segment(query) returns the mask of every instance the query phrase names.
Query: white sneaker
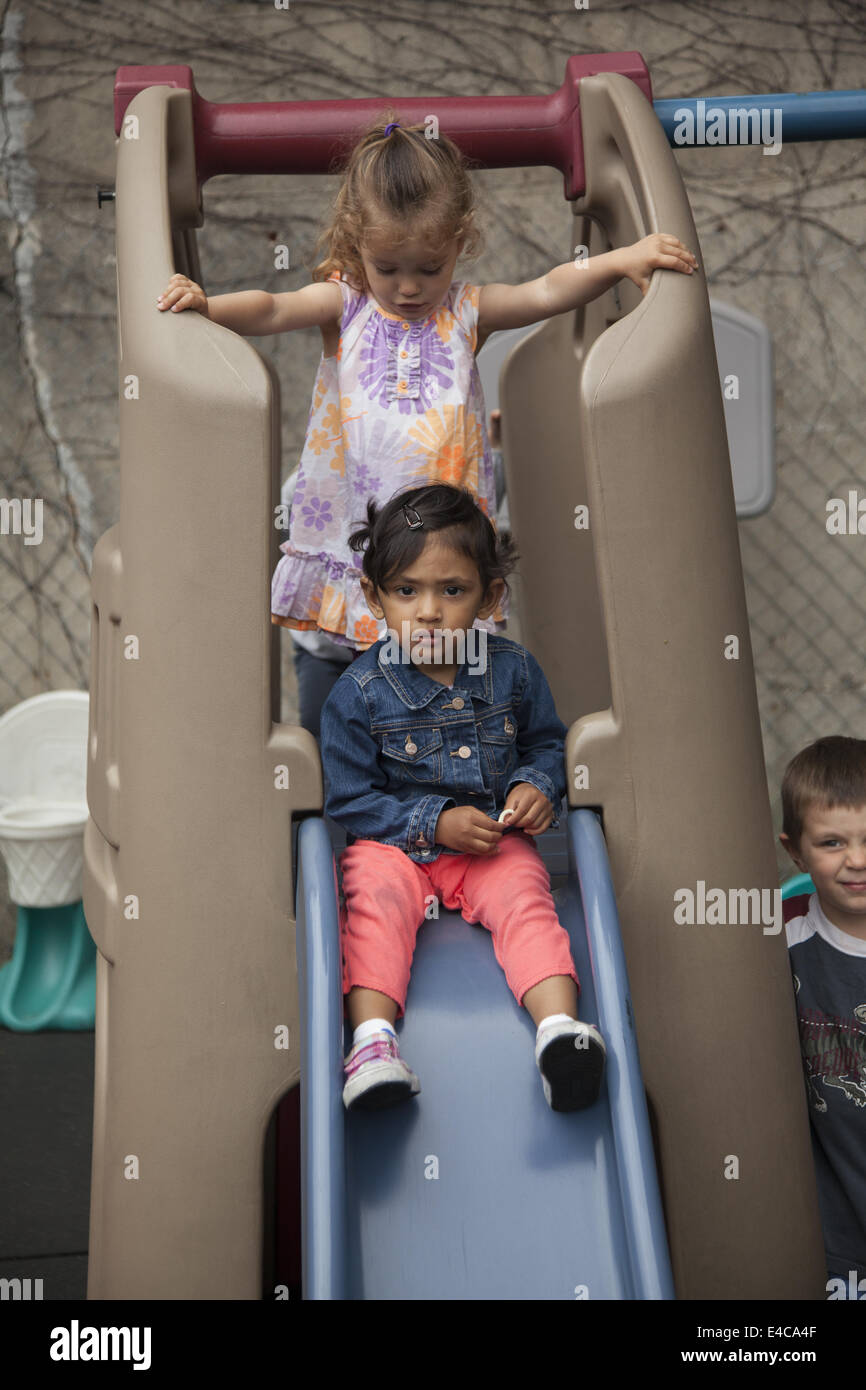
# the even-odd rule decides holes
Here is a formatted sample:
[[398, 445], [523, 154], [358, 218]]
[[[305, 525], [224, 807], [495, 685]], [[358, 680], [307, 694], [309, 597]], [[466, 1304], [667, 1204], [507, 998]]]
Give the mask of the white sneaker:
[[378, 1109], [398, 1103], [420, 1092], [420, 1081], [399, 1055], [396, 1039], [390, 1032], [383, 1030], [374, 1033], [364, 1041], [353, 1046], [344, 1062], [346, 1080], [343, 1091], [343, 1102], [346, 1109]]
[[591, 1105], [597, 1100], [601, 1087], [606, 1055], [606, 1048], [601, 1034], [595, 1026], [575, 1020], [562, 1021], [547, 1026], [538, 1034], [535, 1049], [536, 1063], [541, 1075], [545, 1098], [552, 1110], [562, 1112], [575, 1111]]

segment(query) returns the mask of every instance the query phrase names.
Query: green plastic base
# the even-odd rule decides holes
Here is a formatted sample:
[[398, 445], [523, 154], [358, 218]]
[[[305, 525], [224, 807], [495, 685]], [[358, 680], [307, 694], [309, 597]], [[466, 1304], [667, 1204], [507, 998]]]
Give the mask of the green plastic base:
[[87, 928], [81, 900], [68, 905], [51, 908], [18, 907], [16, 937], [12, 959], [0, 971], [0, 1025], [16, 1031], [66, 1030], [73, 1031], [93, 1030], [95, 1021], [96, 947]]

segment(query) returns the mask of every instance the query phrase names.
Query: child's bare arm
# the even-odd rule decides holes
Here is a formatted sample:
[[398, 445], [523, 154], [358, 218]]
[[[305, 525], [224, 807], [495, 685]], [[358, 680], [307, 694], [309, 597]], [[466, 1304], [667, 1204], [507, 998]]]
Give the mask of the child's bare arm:
[[335, 282], [315, 283], [295, 291], [273, 295], [264, 291], [249, 291], [206, 297], [201, 287], [182, 275], [175, 273], [158, 301], [158, 308], [175, 310], [194, 309], [215, 322], [244, 336], [265, 336], [295, 329], [339, 322], [342, 310], [341, 291]]
[[328, 323], [339, 324], [342, 313], [342, 295], [338, 284], [332, 280], [308, 285], [296, 291], [285, 292], [271, 296], [272, 306], [270, 325], [262, 329], [262, 333], [277, 333], [305, 327], [322, 326]]
[[271, 312], [273, 296], [263, 291], [250, 291], [226, 295], [207, 297], [201, 287], [183, 274], [176, 273], [171, 276], [167, 286], [156, 302], [160, 311], [170, 310], [176, 312], [191, 309], [217, 323], [245, 336], [254, 336], [263, 331], [261, 327]]
[[663, 268], [691, 274], [697, 266], [696, 257], [675, 237], [668, 234], [654, 234], [630, 246], [557, 266], [539, 278], [519, 285], [489, 284], [481, 288], [479, 302], [479, 335], [502, 329], [522, 327], [567, 311], [596, 298], [624, 277], [633, 280], [645, 295], [653, 269]]

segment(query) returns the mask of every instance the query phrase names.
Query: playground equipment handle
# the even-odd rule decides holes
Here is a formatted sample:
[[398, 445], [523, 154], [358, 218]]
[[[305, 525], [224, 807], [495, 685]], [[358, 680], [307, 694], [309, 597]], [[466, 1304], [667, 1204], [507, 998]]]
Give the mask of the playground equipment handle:
[[196, 92], [191, 67], [184, 65], [119, 67], [115, 84], [115, 134], [121, 135], [126, 109], [138, 92], [151, 85], [167, 85], [192, 92], [197, 174], [200, 185], [216, 174], [244, 173], [283, 174], [326, 173], [334, 171], [366, 124], [391, 104], [406, 123], [425, 122], [434, 132], [433, 117], [468, 158], [490, 168], [548, 165], [564, 174], [566, 199], [578, 197], [584, 190], [584, 170], [580, 120], [579, 83], [584, 77], [607, 72], [617, 72], [633, 80], [651, 103], [650, 75], [641, 56], [635, 52], [569, 56], [563, 85], [553, 93], [541, 96], [429, 97], [388, 97], [353, 100], [221, 104], [207, 101]]

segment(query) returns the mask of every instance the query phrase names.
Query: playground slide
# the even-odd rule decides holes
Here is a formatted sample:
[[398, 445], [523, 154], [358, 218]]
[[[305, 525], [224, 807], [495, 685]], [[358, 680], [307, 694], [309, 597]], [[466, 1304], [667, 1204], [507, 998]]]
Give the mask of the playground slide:
[[674, 1291], [616, 909], [604, 840], [596, 813], [583, 808], [567, 815], [569, 871], [566, 884], [554, 892], [561, 921], [568, 931], [581, 983], [581, 1017], [599, 1023], [609, 1050], [603, 1093], [595, 1107], [570, 1115], [548, 1109], [534, 1059], [534, 1024], [509, 993], [486, 930], [444, 910], [419, 932], [405, 1019], [398, 1027], [402, 1053], [421, 1079], [421, 1095], [391, 1110], [346, 1114], [341, 1099], [344, 1037], [334, 859], [324, 820], [310, 817], [299, 825], [297, 917], [302, 1043], [303, 1296], [314, 1299], [667, 1299]]
[[[188, 65], [120, 69], [115, 96], [120, 517], [95, 547], [84, 908], [98, 950], [93, 1159], [87, 1295], [94, 1300], [269, 1298], [267, 1200], [274, 1110], [305, 1073], [306, 1296], [558, 1297], [659, 1294], [660, 1225], [630, 1019], [640, 1032], [642, 1070], [653, 1107], [676, 1295], [682, 1300], [825, 1297], [826, 1274], [786, 943], [747, 924], [681, 926], [671, 910], [682, 887], [772, 888], [777, 874], [724, 415], [705, 278], [655, 275], [645, 298], [632, 282], [527, 334], [500, 367], [508, 505], [521, 553], [514, 600], [523, 639], [544, 670], [565, 725], [569, 800], [575, 812], [601, 806], [633, 1001], [610, 963], [620, 959], [607, 866], [587, 867], [581, 819], [570, 824], [573, 865], [559, 900], [584, 983], [584, 1016], [598, 1016], [612, 1050], [607, 1089], [594, 1111], [567, 1117], [547, 1111], [533, 1058], [531, 1021], [514, 1005], [484, 930], [445, 917], [422, 928], [402, 1043], [424, 1090], [398, 1113], [344, 1118], [340, 1100], [341, 1014], [333, 866], [322, 813], [322, 768], [313, 735], [281, 720], [279, 636], [266, 602], [281, 534], [271, 519], [281, 484], [279, 383], [273, 364], [243, 338], [196, 313], [157, 314], [154, 299], [175, 270], [203, 283], [196, 233], [206, 221], [202, 187], [216, 173], [327, 173], [342, 142], [381, 101], [217, 105], [199, 98]], [[634, 53], [571, 56], [562, 88], [547, 96], [399, 98], [402, 120], [436, 115], [468, 156], [490, 170], [546, 163], [562, 172], [571, 218], [566, 246], [601, 253], [663, 229], [700, 248], [677, 163], [653, 108], [646, 64]], [[293, 836], [300, 838], [307, 1041], [297, 1011]], [[126, 1154], [134, 1152], [143, 1180], [130, 1183]]]

